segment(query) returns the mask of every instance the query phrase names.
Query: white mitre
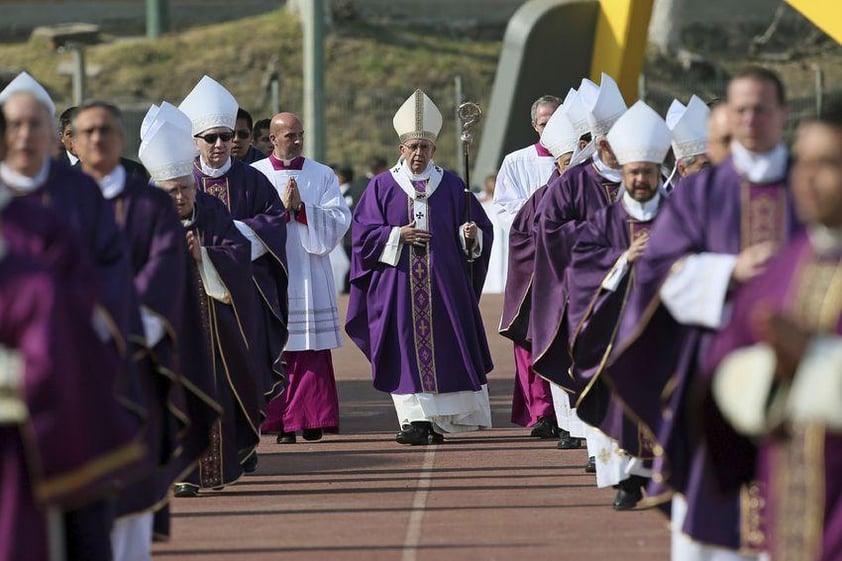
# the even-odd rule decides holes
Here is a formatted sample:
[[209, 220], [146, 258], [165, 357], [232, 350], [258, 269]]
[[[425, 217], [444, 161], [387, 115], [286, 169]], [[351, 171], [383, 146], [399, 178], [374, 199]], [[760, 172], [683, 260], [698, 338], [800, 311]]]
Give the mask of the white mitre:
[[192, 135], [197, 135], [211, 128], [224, 127], [234, 130], [238, 108], [237, 102], [233, 95], [224, 87], [206, 74], [189, 93], [178, 107], [183, 112], [189, 117], [192, 123]]
[[635, 162], [649, 162], [661, 165], [669, 149], [672, 137], [664, 119], [643, 101], [638, 101], [619, 118], [608, 133], [607, 138], [617, 159], [618, 163], [622, 165]]
[[138, 154], [140, 160], [149, 173], [152, 180], [157, 183], [168, 180], [192, 175], [194, 160], [196, 153], [195, 143], [189, 130], [178, 124], [168, 120], [158, 119], [151, 124], [144, 139], [141, 143]]
[[152, 104], [145, 114], [140, 126], [139, 134], [142, 141], [149, 130], [150, 127], [155, 120], [160, 108], [157, 104]]
[[540, 138], [541, 143], [556, 159], [564, 154], [572, 152], [578, 147], [578, 141], [580, 136], [577, 132], [569, 118], [563, 104], [559, 109], [555, 111], [547, 122]]
[[393, 126], [399, 137], [401, 144], [411, 139], [424, 139], [435, 143], [442, 126], [442, 115], [432, 100], [421, 90], [417, 89], [402, 105], [395, 114], [393, 120]]
[[607, 134], [613, 125], [625, 111], [627, 106], [615, 81], [608, 74], [602, 73], [599, 88], [595, 96], [592, 95], [592, 90], [583, 79], [579, 92], [586, 110], [590, 131], [594, 137]]
[[672, 145], [676, 160], [705, 153], [707, 149], [707, 122], [710, 112], [709, 107], [697, 96], [693, 95], [686, 107], [676, 100], [670, 108], [666, 117], [666, 123], [672, 134]]
[[561, 108], [566, 114], [568, 119], [572, 124], [579, 138], [590, 131], [587, 115], [582, 101], [582, 97], [576, 89], [571, 88], [566, 96]]
[[30, 94], [47, 108], [51, 117], [55, 115], [55, 105], [46, 89], [30, 75], [27, 72], [23, 71], [14, 78], [0, 93], [0, 103], [4, 103], [14, 94], [21, 92], [25, 92]]

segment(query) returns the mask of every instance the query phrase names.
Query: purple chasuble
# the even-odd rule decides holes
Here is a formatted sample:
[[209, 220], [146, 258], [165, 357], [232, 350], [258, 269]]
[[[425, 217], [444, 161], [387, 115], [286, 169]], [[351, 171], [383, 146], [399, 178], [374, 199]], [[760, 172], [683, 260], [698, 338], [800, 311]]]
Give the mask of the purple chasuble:
[[[666, 500], [674, 492], [682, 492], [687, 499], [688, 509], [683, 530], [695, 540], [731, 549], [752, 548], [747, 536], [741, 534], [739, 496], [737, 492], [723, 494], [718, 492], [707, 448], [690, 423], [688, 409], [700, 382], [700, 360], [706, 355], [714, 330], [678, 324], [660, 303], [659, 290], [674, 264], [686, 255], [707, 252], [735, 255], [750, 244], [768, 240], [784, 242], [800, 227], [793, 215], [786, 184], [753, 185], [742, 179], [729, 159], [718, 166], [705, 169], [683, 180], [680, 189], [676, 189], [661, 210], [644, 253], [635, 267], [635, 282], [630, 293], [609, 365], [604, 374], [619, 397], [655, 438], [656, 472], [661, 474], [660, 481], [649, 486], [653, 500]], [[776, 201], [775, 211], [770, 211], [769, 201]], [[777, 217], [772, 228], [772, 221], [760, 217]], [[758, 213], [756, 203], [765, 210]]]
[[500, 323], [500, 334], [526, 349], [531, 347], [528, 333], [531, 304], [531, 291], [534, 266], [535, 245], [533, 225], [536, 211], [550, 184], [558, 180], [560, 174], [555, 167], [547, 183], [540, 187], [530, 196], [515, 216], [510, 229], [509, 239], [508, 269], [504, 294], [503, 310]]
[[141, 304], [164, 324], [164, 336], [137, 364], [141, 383], [148, 395], [147, 442], [153, 458], [159, 459], [158, 469], [150, 476], [127, 487], [120, 495], [118, 502], [118, 515], [148, 510], [164, 500], [175, 476], [173, 465], [186, 467], [192, 465], [208, 445], [208, 433], [219, 414], [219, 407], [214, 400], [215, 386], [207, 359], [209, 350], [195, 334], [200, 332], [199, 312], [196, 301], [186, 299], [187, 251], [185, 236], [171, 199], [165, 192], [149, 185], [142, 178], [130, 175], [126, 179], [124, 190], [116, 197], [109, 200], [115, 220], [126, 236], [130, 250], [135, 286]]
[[459, 229], [466, 219], [464, 184], [456, 175], [445, 171], [437, 188], [427, 200], [427, 224], [432, 237], [426, 247], [402, 246], [398, 264], [394, 267], [379, 261], [393, 228], [412, 222], [413, 201], [395, 181], [390, 170], [373, 177], [355, 208], [352, 226], [353, 243], [350, 298], [345, 331], [371, 362], [375, 388], [385, 392], [403, 394], [478, 391], [487, 383], [486, 375], [493, 367], [477, 302], [485, 277], [493, 237], [492, 226], [476, 197], [470, 197], [472, 219], [483, 233], [483, 254], [472, 263], [472, 277], [468, 276], [467, 258], [460, 244]]
[[577, 415], [585, 422], [617, 440], [622, 449], [637, 451], [637, 458], [651, 458], [649, 447], [640, 445], [648, 440], [638, 425], [626, 416], [620, 402], [613, 398], [610, 389], [601, 378], [604, 361], [613, 344], [621, 314], [634, 278], [634, 268], [631, 264], [614, 292], [604, 289], [601, 285], [620, 257], [630, 247], [631, 241], [651, 228], [653, 221], [641, 222], [631, 217], [620, 200], [596, 212], [577, 237], [567, 275], [568, 302], [567, 313], [568, 330], [570, 334], [570, 354], [572, 358], [571, 376], [564, 387], [573, 393]]
[[[138, 438], [138, 420], [118, 402], [114, 391], [118, 357], [107, 350], [91, 327], [92, 304], [98, 298], [97, 283], [83, 286], [80, 282], [95, 275], [76, 235], [59, 216], [36, 201], [12, 200], [0, 215], [3, 242], [9, 252], [0, 257], [0, 345], [18, 354], [20, 361], [20, 390], [3, 394], [26, 404], [25, 416], [0, 422], [0, 559], [46, 559], [47, 545], [45, 507], [51, 505], [63, 510], [93, 502], [112, 491], [117, 479], [134, 477], [145, 452]], [[69, 528], [68, 543], [76, 537]], [[91, 559], [99, 559], [90, 547]]]
[[[760, 442], [759, 454], [754, 441], [738, 435], [726, 424], [708, 396], [705, 423], [707, 434], [721, 443], [710, 451], [722, 486], [728, 488], [757, 479], [764, 505], [750, 530], [767, 533], [765, 547], [775, 559], [804, 559], [830, 561], [842, 558], [842, 433], [817, 424], [786, 427], [792, 432], [785, 438], [769, 436]], [[708, 371], [712, 371], [730, 352], [759, 343], [752, 325], [754, 313], [763, 308], [784, 313], [796, 319], [803, 327], [821, 335], [842, 334], [842, 253], [820, 256], [815, 254], [807, 236], [803, 234], [796, 237], [769, 266], [766, 271], [738, 290], [731, 322], [715, 338], [708, 356]]]
[[570, 361], [568, 350], [568, 336], [565, 317], [567, 300], [565, 275], [578, 232], [595, 212], [617, 200], [620, 184], [607, 181], [597, 171], [591, 161], [569, 169], [554, 183], [548, 185], [547, 191], [537, 209], [534, 223], [535, 233], [535, 249], [530, 332], [532, 339], [533, 368], [542, 376], [562, 386], [569, 379], [568, 372]]
[[241, 221], [251, 228], [267, 249], [266, 253], [252, 262], [256, 298], [259, 303], [259, 325], [256, 332], [247, 334], [257, 357], [254, 363], [260, 374], [261, 385], [267, 402], [277, 395], [283, 388], [284, 370], [280, 359], [288, 337], [287, 321], [288, 317], [287, 293], [288, 279], [286, 267], [286, 225], [288, 217], [276, 191], [265, 175], [256, 169], [232, 157], [230, 170], [221, 177], [213, 178], [202, 173], [198, 157], [193, 172], [199, 191], [215, 196], [223, 202], [234, 220]]
[[217, 403], [222, 407], [222, 416], [211, 429], [209, 450], [201, 456], [197, 469], [186, 481], [204, 488], [218, 487], [236, 481], [243, 473], [241, 463], [259, 442], [260, 413], [264, 405], [263, 394], [245, 334], [255, 331], [258, 320], [256, 316], [257, 304], [252, 282], [251, 244], [236, 228], [224, 204], [213, 196], [197, 192], [193, 221], [183, 227], [185, 231], [192, 231], [211, 261], [230, 297], [229, 301], [224, 303], [207, 295], [201, 276], [192, 256], [188, 256], [190, 265], [186, 283], [187, 299], [197, 302], [201, 315], [201, 332], [207, 348], [211, 350]]

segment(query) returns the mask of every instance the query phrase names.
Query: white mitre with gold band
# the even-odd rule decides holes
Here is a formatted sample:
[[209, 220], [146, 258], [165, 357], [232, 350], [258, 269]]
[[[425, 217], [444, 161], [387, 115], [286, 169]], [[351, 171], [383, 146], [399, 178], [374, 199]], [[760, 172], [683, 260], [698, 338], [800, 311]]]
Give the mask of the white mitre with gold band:
[[140, 126], [139, 134], [142, 141], [149, 130], [150, 127], [155, 120], [158, 113], [160, 109], [160, 105], [152, 104], [145, 114]]
[[693, 95], [686, 107], [675, 99], [666, 116], [666, 123], [672, 134], [672, 145], [676, 160], [705, 153], [707, 149], [707, 122], [710, 112], [709, 107], [698, 97]]
[[637, 162], [649, 162], [658, 164], [662, 163], [670, 147], [672, 137], [664, 119], [643, 101], [638, 101], [619, 118], [607, 134], [607, 139], [617, 159], [618, 163], [622, 165]]
[[185, 128], [182, 124], [162, 119], [157, 119], [150, 125], [146, 135], [139, 148], [139, 158], [155, 183], [159, 182], [192, 175], [193, 165], [196, 154], [196, 148], [190, 130]]
[[579, 89], [586, 112], [591, 132], [594, 138], [606, 134], [625, 111], [627, 106], [617, 84], [609, 75], [602, 73], [598, 91], [593, 95], [592, 88], [588, 88], [585, 79]]
[[393, 126], [402, 144], [411, 139], [424, 139], [434, 143], [441, 129], [443, 121], [440, 111], [431, 99], [421, 90], [417, 89], [402, 105], [395, 114], [393, 120]]
[[0, 93], [0, 103], [4, 103], [8, 99], [14, 94], [23, 92], [28, 93], [47, 108], [51, 116], [55, 116], [55, 105], [49, 94], [44, 87], [31, 76], [27, 72], [23, 71], [16, 76]]
[[209, 129], [219, 127], [225, 127], [233, 131], [236, 125], [236, 117], [238, 109], [237, 101], [228, 90], [206, 74], [189, 93], [178, 107], [183, 112], [189, 117], [192, 123], [192, 135], [197, 135]]

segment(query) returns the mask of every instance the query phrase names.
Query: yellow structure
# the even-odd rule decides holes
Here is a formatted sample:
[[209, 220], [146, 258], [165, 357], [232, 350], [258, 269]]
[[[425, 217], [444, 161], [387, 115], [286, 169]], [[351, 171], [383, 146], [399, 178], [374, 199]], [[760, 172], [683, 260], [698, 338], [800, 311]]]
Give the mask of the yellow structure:
[[838, 0], [786, 0], [792, 7], [798, 11], [808, 19], [816, 26], [833, 38], [838, 43], [842, 44], [842, 1]]
[[[591, 65], [591, 79], [598, 83], [602, 71], [614, 78], [628, 103], [638, 99], [638, 76], [642, 70], [647, 42], [647, 34], [654, 0], [599, 0], [600, 10], [597, 21]], [[840, 0], [825, 0], [835, 2]]]

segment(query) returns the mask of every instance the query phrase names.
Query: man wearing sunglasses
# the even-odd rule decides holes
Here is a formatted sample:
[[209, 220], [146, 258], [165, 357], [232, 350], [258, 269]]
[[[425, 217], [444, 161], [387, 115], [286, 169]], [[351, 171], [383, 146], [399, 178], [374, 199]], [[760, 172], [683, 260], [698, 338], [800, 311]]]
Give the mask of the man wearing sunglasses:
[[[193, 172], [199, 191], [215, 196], [224, 203], [234, 219], [235, 226], [250, 241], [254, 284], [260, 306], [257, 325], [249, 326], [253, 330], [249, 337], [255, 358], [256, 377], [267, 401], [276, 395], [283, 387], [284, 378], [281, 355], [287, 340], [287, 296], [286, 231], [287, 214], [276, 191], [263, 174], [232, 156], [238, 106], [232, 94], [212, 78], [205, 75], [182, 102], [178, 108], [190, 118], [199, 157], [195, 160]], [[245, 471], [253, 471], [250, 464]]]
[[233, 144], [233, 156], [245, 163], [250, 164], [254, 162], [266, 158], [265, 154], [253, 146], [253, 137], [252, 133], [253, 125], [253, 120], [251, 114], [240, 107], [237, 112], [237, 117], [234, 131]]

